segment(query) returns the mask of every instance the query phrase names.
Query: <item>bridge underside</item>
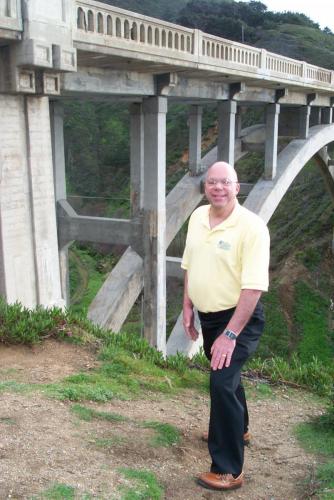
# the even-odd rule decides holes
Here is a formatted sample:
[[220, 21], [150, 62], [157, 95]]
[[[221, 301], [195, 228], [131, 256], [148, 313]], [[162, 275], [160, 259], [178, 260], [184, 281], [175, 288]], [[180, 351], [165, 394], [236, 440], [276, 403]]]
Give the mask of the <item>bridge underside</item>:
[[[10, 302], [19, 301], [29, 307], [69, 304], [68, 248], [74, 240], [125, 245], [127, 249], [108, 277], [90, 306], [88, 316], [95, 323], [118, 332], [143, 288], [143, 333], [150, 343], [166, 354], [182, 351], [190, 353], [199, 346], [186, 343], [179, 318], [166, 344], [166, 276], [178, 274], [179, 260], [168, 258], [168, 247], [193, 210], [202, 201], [201, 180], [207, 167], [218, 159], [234, 164], [249, 151], [264, 151], [263, 175], [253, 187], [242, 182], [242, 195], [248, 195], [245, 205], [268, 221], [301, 168], [315, 155], [333, 199], [334, 195], [333, 169], [325, 147], [334, 140], [333, 107], [334, 89], [332, 72], [273, 54], [174, 25], [162, 26], [162, 22], [93, 2], [91, 7], [83, 8], [90, 2], [55, 2], [54, 12], [49, 13], [45, 2], [28, 2], [25, 14], [25, 37], [19, 14], [20, 1], [10, 0], [4, 21], [0, 10], [0, 293]], [[70, 98], [127, 102], [130, 110], [130, 161], [131, 215], [129, 219], [103, 218], [78, 215], [67, 200], [62, 101]], [[166, 119], [169, 103], [182, 102], [189, 107], [189, 171], [166, 197]], [[202, 107], [217, 103], [218, 145], [203, 157], [202, 151]], [[266, 123], [242, 129], [242, 112], [250, 106], [262, 106]], [[278, 137], [284, 137], [289, 144], [278, 154]], [[49, 19], [47, 42], [45, 19]], [[1, 36], [2, 22], [6, 32]]]

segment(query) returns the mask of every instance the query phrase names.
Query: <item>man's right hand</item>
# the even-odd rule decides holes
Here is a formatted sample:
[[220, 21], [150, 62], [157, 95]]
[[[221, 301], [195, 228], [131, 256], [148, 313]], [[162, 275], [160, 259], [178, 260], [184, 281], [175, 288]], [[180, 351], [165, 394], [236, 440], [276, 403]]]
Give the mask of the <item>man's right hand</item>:
[[187, 304], [183, 304], [183, 324], [186, 334], [191, 340], [196, 341], [199, 336], [199, 333], [194, 324], [194, 314], [193, 307]]

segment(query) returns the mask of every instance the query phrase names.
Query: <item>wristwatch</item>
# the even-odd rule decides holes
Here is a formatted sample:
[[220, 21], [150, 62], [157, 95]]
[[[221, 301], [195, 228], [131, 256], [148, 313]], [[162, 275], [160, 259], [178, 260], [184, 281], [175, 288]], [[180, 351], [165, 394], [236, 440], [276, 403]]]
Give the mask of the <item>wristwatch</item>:
[[235, 340], [237, 339], [237, 335], [231, 330], [228, 329], [224, 330], [223, 334], [231, 340]]

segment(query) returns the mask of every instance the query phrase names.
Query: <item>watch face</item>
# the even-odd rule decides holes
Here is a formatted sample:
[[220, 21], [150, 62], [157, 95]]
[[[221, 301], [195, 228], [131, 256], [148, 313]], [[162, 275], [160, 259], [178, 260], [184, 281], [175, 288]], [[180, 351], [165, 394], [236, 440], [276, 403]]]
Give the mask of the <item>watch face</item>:
[[226, 330], [224, 333], [227, 337], [233, 340], [235, 340], [237, 336], [236, 335], [235, 333], [229, 330]]

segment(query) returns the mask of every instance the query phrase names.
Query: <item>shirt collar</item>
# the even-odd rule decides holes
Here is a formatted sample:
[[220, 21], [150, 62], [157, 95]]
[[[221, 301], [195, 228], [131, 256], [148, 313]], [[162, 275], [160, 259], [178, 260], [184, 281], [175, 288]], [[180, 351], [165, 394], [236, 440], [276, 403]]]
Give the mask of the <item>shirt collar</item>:
[[212, 229], [210, 227], [209, 219], [209, 215], [210, 205], [206, 206], [207, 210], [204, 213], [204, 217], [203, 222], [206, 227], [212, 231], [224, 229], [235, 226], [239, 218], [240, 213], [241, 211], [241, 207], [238, 201], [236, 199], [236, 203], [234, 208], [230, 215], [223, 221]]

